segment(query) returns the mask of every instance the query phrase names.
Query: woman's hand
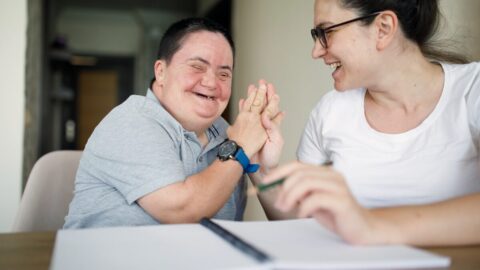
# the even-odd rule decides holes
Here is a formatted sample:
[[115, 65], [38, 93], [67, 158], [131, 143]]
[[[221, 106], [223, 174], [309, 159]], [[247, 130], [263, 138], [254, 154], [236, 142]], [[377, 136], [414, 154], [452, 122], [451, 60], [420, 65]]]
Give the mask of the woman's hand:
[[285, 113], [281, 111], [279, 106], [280, 98], [276, 93], [274, 85], [261, 80], [259, 84], [267, 86], [267, 91], [266, 95], [267, 99], [267, 105], [261, 113], [261, 122], [267, 134], [267, 139], [264, 145], [260, 150], [255, 158], [256, 158], [261, 165], [261, 170], [263, 174], [267, 173], [271, 169], [278, 166], [279, 161], [284, 144], [284, 140], [281, 133], [280, 126], [284, 118]]
[[348, 188], [347, 184], [341, 174], [336, 171], [330, 166], [320, 166], [310, 165], [299, 162], [291, 162], [272, 171], [264, 178], [264, 183], [268, 183], [285, 177], [283, 184], [279, 189], [275, 205], [280, 210], [286, 212], [296, 210], [299, 218], [312, 217], [329, 229], [338, 234], [348, 242], [354, 244], [371, 244], [377, 241], [375, 233], [374, 217], [369, 211], [358, 204]]

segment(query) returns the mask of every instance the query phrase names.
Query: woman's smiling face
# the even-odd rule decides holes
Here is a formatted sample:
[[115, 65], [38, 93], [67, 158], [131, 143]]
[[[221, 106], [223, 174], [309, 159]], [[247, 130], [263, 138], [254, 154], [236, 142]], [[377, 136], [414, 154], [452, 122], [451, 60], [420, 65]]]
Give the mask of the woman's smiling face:
[[[324, 48], [317, 38], [312, 51], [312, 58], [317, 59], [322, 58], [326, 65], [329, 65], [334, 70], [332, 74], [335, 89], [342, 91], [361, 87], [365, 87], [372, 69], [372, 59], [375, 54], [375, 41], [373, 37], [373, 28], [365, 25], [360, 21], [356, 21], [351, 23], [336, 27], [327, 33], [328, 48]], [[333, 25], [357, 18], [360, 15], [351, 10], [343, 8], [338, 0], [316, 0], [314, 10], [314, 27], [319, 27], [326, 28]]]

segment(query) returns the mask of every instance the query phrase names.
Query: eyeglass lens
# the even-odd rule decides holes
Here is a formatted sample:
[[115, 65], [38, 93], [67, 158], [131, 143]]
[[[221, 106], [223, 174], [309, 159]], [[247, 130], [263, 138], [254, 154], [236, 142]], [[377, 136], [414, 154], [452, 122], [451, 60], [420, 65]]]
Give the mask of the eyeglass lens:
[[311, 29], [311, 34], [314, 41], [315, 42], [317, 38], [318, 38], [321, 44], [324, 48], [328, 48], [326, 33], [327, 32], [334, 28], [351, 23], [361, 20], [363, 20], [371, 17], [376, 16], [382, 12], [380, 10], [379, 12], [375, 12], [364, 16], [359, 17], [349, 20], [336, 24], [330, 26], [326, 28], [322, 28], [318, 26], [313, 29]]
[[320, 42], [323, 47], [326, 47], [326, 39], [324, 30], [319, 27], [315, 27], [317, 28], [311, 29], [311, 35], [313, 39], [314, 43], [318, 37]]

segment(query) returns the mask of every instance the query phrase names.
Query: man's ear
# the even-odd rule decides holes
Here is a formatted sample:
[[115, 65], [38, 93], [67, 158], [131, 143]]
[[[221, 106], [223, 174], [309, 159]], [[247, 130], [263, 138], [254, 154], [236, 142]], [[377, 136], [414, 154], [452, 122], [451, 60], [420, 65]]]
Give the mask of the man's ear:
[[398, 29], [398, 18], [394, 12], [388, 10], [383, 12], [377, 16], [374, 22], [377, 30], [377, 49], [381, 51], [382, 50], [389, 46], [397, 33]]
[[154, 65], [154, 70], [155, 80], [159, 85], [163, 86], [164, 82], [167, 65], [166, 66], [166, 61], [162, 60], [157, 60]]

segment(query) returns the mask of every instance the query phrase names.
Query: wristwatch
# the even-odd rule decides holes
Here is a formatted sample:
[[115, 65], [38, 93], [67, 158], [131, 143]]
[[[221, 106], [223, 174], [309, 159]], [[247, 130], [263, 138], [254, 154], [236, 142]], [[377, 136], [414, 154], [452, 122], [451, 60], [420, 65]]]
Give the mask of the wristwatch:
[[243, 150], [235, 141], [226, 139], [219, 147], [218, 154], [217, 153], [218, 158], [222, 161], [226, 161], [230, 159], [238, 161], [241, 165], [246, 173], [252, 173], [256, 172], [259, 168], [259, 164], [250, 164], [250, 160]]

